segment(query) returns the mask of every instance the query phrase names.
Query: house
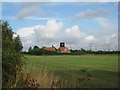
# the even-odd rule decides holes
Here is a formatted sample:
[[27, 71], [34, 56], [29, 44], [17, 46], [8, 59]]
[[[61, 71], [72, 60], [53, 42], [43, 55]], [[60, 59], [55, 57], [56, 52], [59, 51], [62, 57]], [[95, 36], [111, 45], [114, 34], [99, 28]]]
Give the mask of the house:
[[71, 52], [66, 46], [65, 48], [65, 44], [66, 43], [62, 42], [61, 41], [60, 46], [58, 49], [59, 52], [64, 53], [70, 53]]
[[43, 49], [51, 51], [56, 51], [56, 49], [53, 45], [52, 47], [46, 47]]
[[[66, 43], [62, 42], [61, 41], [60, 46], [58, 49], [58, 52], [65, 53], [70, 53], [71, 52], [66, 46], [65, 48], [65, 44]], [[56, 51], [57, 49], [53, 46], [51, 47], [46, 47], [43, 49], [51, 51]]]

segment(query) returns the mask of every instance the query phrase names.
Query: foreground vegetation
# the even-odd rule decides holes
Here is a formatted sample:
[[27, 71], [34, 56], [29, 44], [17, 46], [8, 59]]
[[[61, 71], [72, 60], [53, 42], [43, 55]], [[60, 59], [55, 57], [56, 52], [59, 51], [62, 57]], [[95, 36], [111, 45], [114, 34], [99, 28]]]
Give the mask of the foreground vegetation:
[[22, 59], [21, 58], [22, 56], [20, 52], [21, 52], [22, 48], [22, 46], [19, 36], [13, 37], [14, 32], [12, 30], [8, 23], [3, 21], [0, 21], [0, 32], [2, 32], [2, 87], [5, 88], [10, 88], [15, 86], [13, 85], [15, 85], [18, 73], [20, 71], [22, 63]]
[[[56, 88], [57, 87], [87, 87], [106, 88], [108, 87], [113, 88], [117, 87], [118, 79], [118, 56], [116, 55], [90, 55], [72, 56], [34, 56], [26, 55], [24, 59], [24, 60], [26, 63], [24, 66], [24, 70], [25, 70], [30, 73], [33, 78], [39, 82], [39, 85], [42, 87], [51, 87], [49, 83], [54, 81], [55, 79], [56, 83], [61, 82], [63, 83], [61, 84], [57, 84]], [[42, 73], [44, 70], [44, 75], [41, 75], [41, 71]], [[41, 77], [42, 76], [44, 77]]]

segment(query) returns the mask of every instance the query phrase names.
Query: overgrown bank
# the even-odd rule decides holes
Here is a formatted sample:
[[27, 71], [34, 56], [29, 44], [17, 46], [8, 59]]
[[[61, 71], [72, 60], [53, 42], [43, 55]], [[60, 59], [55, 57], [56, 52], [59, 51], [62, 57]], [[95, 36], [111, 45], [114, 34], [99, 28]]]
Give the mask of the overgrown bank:
[[8, 23], [4, 21], [0, 21], [0, 25], [2, 30], [1, 29], [2, 33], [2, 87], [5, 88], [9, 88], [14, 87], [15, 84], [17, 79], [18, 72], [20, 71], [22, 63], [22, 58], [21, 60], [22, 54], [20, 53], [22, 49], [22, 44], [20, 40], [19, 36], [13, 37], [14, 32], [12, 30]]

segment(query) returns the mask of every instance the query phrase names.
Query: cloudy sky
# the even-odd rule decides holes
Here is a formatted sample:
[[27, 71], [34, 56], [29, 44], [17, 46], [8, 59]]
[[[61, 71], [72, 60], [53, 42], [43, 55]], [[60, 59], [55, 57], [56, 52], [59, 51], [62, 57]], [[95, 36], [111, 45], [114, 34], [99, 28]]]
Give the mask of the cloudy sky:
[[83, 48], [89, 50], [90, 48], [91, 42], [92, 44], [92, 50], [116, 50], [118, 45], [118, 3], [116, 2], [87, 2], [58, 2], [48, 2], [45, 3], [41, 2], [3, 2], [2, 5], [2, 19], [8, 21], [12, 28], [14, 32], [16, 32], [20, 37], [24, 47], [23, 51], [24, 50], [28, 50], [29, 47], [32, 46], [36, 45], [40, 47], [45, 46], [49, 47], [53, 45], [58, 48], [60, 42], [65, 42], [66, 46], [70, 49], [78, 49]]

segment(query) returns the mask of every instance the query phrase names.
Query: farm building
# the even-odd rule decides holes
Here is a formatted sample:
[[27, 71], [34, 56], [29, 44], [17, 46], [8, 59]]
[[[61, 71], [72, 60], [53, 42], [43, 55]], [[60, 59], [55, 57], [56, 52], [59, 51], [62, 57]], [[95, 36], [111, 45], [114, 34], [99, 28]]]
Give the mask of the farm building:
[[[60, 46], [58, 49], [58, 52], [65, 53], [70, 53], [71, 52], [66, 46], [65, 48], [65, 44], [66, 43], [62, 42], [61, 41]], [[43, 49], [51, 51], [56, 51], [56, 49], [53, 45], [52, 47], [46, 47]]]
[[65, 48], [65, 44], [66, 43], [62, 42], [61, 41], [60, 46], [58, 49], [59, 52], [64, 53], [70, 53], [71, 52], [66, 46]]
[[56, 49], [53, 45], [52, 47], [46, 47], [43, 49], [51, 51], [56, 51]]

